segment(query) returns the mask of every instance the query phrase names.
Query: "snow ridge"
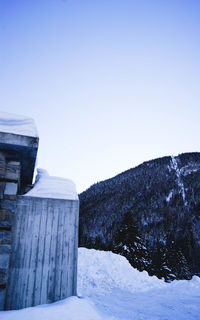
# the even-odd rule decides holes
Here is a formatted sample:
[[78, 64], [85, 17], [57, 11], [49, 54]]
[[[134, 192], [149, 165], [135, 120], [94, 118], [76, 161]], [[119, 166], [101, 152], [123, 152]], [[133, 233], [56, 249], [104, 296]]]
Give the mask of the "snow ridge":
[[184, 206], [187, 206], [188, 204], [187, 200], [186, 199], [185, 189], [184, 186], [183, 182], [181, 178], [181, 171], [178, 167], [178, 164], [176, 158], [173, 156], [171, 156], [171, 168], [175, 170], [177, 178], [177, 183], [180, 189], [180, 193], [182, 194], [183, 202], [184, 202]]

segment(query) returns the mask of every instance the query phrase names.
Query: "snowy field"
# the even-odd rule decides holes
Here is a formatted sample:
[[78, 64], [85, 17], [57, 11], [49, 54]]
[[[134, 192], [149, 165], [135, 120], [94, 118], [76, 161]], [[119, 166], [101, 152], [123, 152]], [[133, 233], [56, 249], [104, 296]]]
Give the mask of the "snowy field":
[[15, 311], [0, 312], [0, 319], [4, 320], [104, 320], [196, 320], [200, 320], [200, 309], [199, 305], [200, 297], [200, 278], [196, 277], [189, 281], [175, 281], [169, 284], [154, 277], [149, 277], [146, 272], [140, 272], [132, 268], [126, 259], [122, 256], [107, 252], [79, 248], [78, 297], [72, 297], [50, 305], [46, 305]]

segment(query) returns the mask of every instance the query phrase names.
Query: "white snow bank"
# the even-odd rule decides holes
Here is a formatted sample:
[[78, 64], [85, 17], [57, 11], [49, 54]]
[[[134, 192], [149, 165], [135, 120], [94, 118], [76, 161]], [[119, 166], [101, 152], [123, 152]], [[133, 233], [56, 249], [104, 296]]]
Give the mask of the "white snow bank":
[[120, 255], [109, 252], [95, 250], [93, 249], [79, 248], [78, 259], [78, 293], [83, 295], [87, 295], [89, 296], [95, 292], [100, 292], [104, 294], [110, 292], [115, 288], [119, 288], [123, 290], [131, 292], [140, 291], [146, 291], [150, 289], [157, 288], [165, 287], [166, 283], [155, 276], [150, 277], [146, 271], [141, 272], [131, 266], [126, 258]]
[[200, 319], [199, 310], [200, 284], [200, 278], [195, 276], [190, 280], [179, 280], [169, 283], [165, 283], [155, 277], [151, 277], [145, 272], [140, 272], [132, 268], [126, 259], [122, 256], [107, 252], [79, 248], [79, 259], [78, 290], [85, 296], [89, 296], [94, 303], [98, 311], [104, 319], [122, 320], [195, 320]]
[[65, 199], [70, 200], [78, 200], [78, 196], [77, 194], [75, 185], [71, 180], [63, 178], [49, 176], [46, 170], [42, 169], [37, 169], [37, 173], [36, 180], [34, 187], [27, 193], [24, 196], [38, 197], [45, 198]]
[[71, 297], [49, 305], [43, 305], [35, 307], [14, 311], [0, 311], [0, 320], [103, 320], [97, 312], [93, 303], [88, 299], [83, 299], [75, 297]]
[[0, 132], [10, 133], [20, 135], [34, 137], [38, 137], [38, 133], [35, 124], [34, 120], [31, 118], [19, 115], [12, 114], [0, 111]]

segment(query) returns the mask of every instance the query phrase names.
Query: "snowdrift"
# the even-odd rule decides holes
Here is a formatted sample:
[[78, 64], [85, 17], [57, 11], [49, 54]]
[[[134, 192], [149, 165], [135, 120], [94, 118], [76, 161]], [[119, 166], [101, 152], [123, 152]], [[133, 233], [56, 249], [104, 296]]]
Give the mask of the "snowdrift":
[[83, 248], [79, 248], [78, 275], [78, 292], [83, 295], [92, 293], [96, 291], [105, 294], [112, 291], [115, 288], [119, 288], [130, 292], [141, 291], [146, 291], [150, 289], [156, 288], [160, 288], [166, 286], [166, 283], [155, 276], [150, 277], [146, 271], [141, 272], [131, 266], [126, 258], [120, 255], [109, 252]]

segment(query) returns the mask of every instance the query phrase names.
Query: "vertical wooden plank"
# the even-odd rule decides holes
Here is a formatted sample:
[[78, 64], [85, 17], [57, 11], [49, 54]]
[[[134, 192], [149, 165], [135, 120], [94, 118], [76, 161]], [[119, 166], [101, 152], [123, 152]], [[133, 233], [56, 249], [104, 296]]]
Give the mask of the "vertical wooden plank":
[[37, 209], [36, 207], [37, 212], [39, 212], [41, 220], [40, 228], [39, 233], [38, 251], [37, 262], [37, 266], [35, 276], [35, 280], [33, 292], [34, 297], [33, 304], [36, 305], [41, 303], [40, 298], [41, 300], [41, 294], [40, 296], [41, 290], [42, 282], [46, 283], [46, 273], [43, 273], [44, 263], [43, 258], [44, 260], [45, 248], [45, 237], [47, 237], [47, 228], [48, 210], [46, 210], [46, 206], [44, 202], [43, 203], [41, 208], [40, 209], [40, 204], [41, 203], [37, 202]]
[[55, 283], [54, 300], [56, 301], [60, 299], [60, 287], [61, 281], [62, 263], [62, 256], [63, 238], [63, 226], [64, 220], [63, 222], [64, 213], [62, 209], [59, 205], [58, 208], [58, 214], [59, 216], [57, 234], [57, 241], [56, 260], [56, 268], [55, 279]]
[[[42, 263], [42, 271], [40, 280], [38, 277], [38, 281], [40, 282], [40, 300], [39, 298], [40, 304], [43, 303], [44, 299], [45, 296], [45, 300], [46, 299], [48, 292], [50, 273], [49, 269], [50, 267], [49, 263], [49, 259], [51, 248], [51, 232], [53, 220], [53, 208], [47, 204], [46, 205], [44, 209], [45, 210], [46, 210], [47, 219], [46, 220], [46, 230], [44, 248]], [[44, 212], [41, 213], [44, 214]]]
[[74, 239], [74, 253], [73, 270], [73, 282], [72, 295], [77, 295], [77, 281], [78, 263], [78, 243], [79, 225], [79, 202], [77, 202], [73, 205], [75, 206], [74, 211], [75, 222]]
[[[64, 213], [63, 214], [63, 232], [62, 239], [63, 237], [62, 244], [62, 270], [61, 274], [60, 293], [60, 298], [63, 299], [67, 296], [68, 277], [67, 268], [68, 270], [67, 260], [68, 258], [69, 244], [66, 238], [67, 237], [68, 219], [68, 208], [66, 208]], [[64, 269], [66, 265], [66, 269], [64, 271], [63, 267]]]
[[[56, 262], [56, 257], [57, 243], [58, 223], [59, 216], [58, 213], [58, 209], [55, 205], [55, 207], [53, 211], [53, 222], [51, 226], [51, 243], [50, 247], [49, 264], [50, 268], [49, 269], [50, 272], [48, 284], [49, 285], [48, 290], [48, 302], [52, 302], [56, 301], [54, 299], [55, 282]], [[50, 204], [53, 205], [53, 202]]]

